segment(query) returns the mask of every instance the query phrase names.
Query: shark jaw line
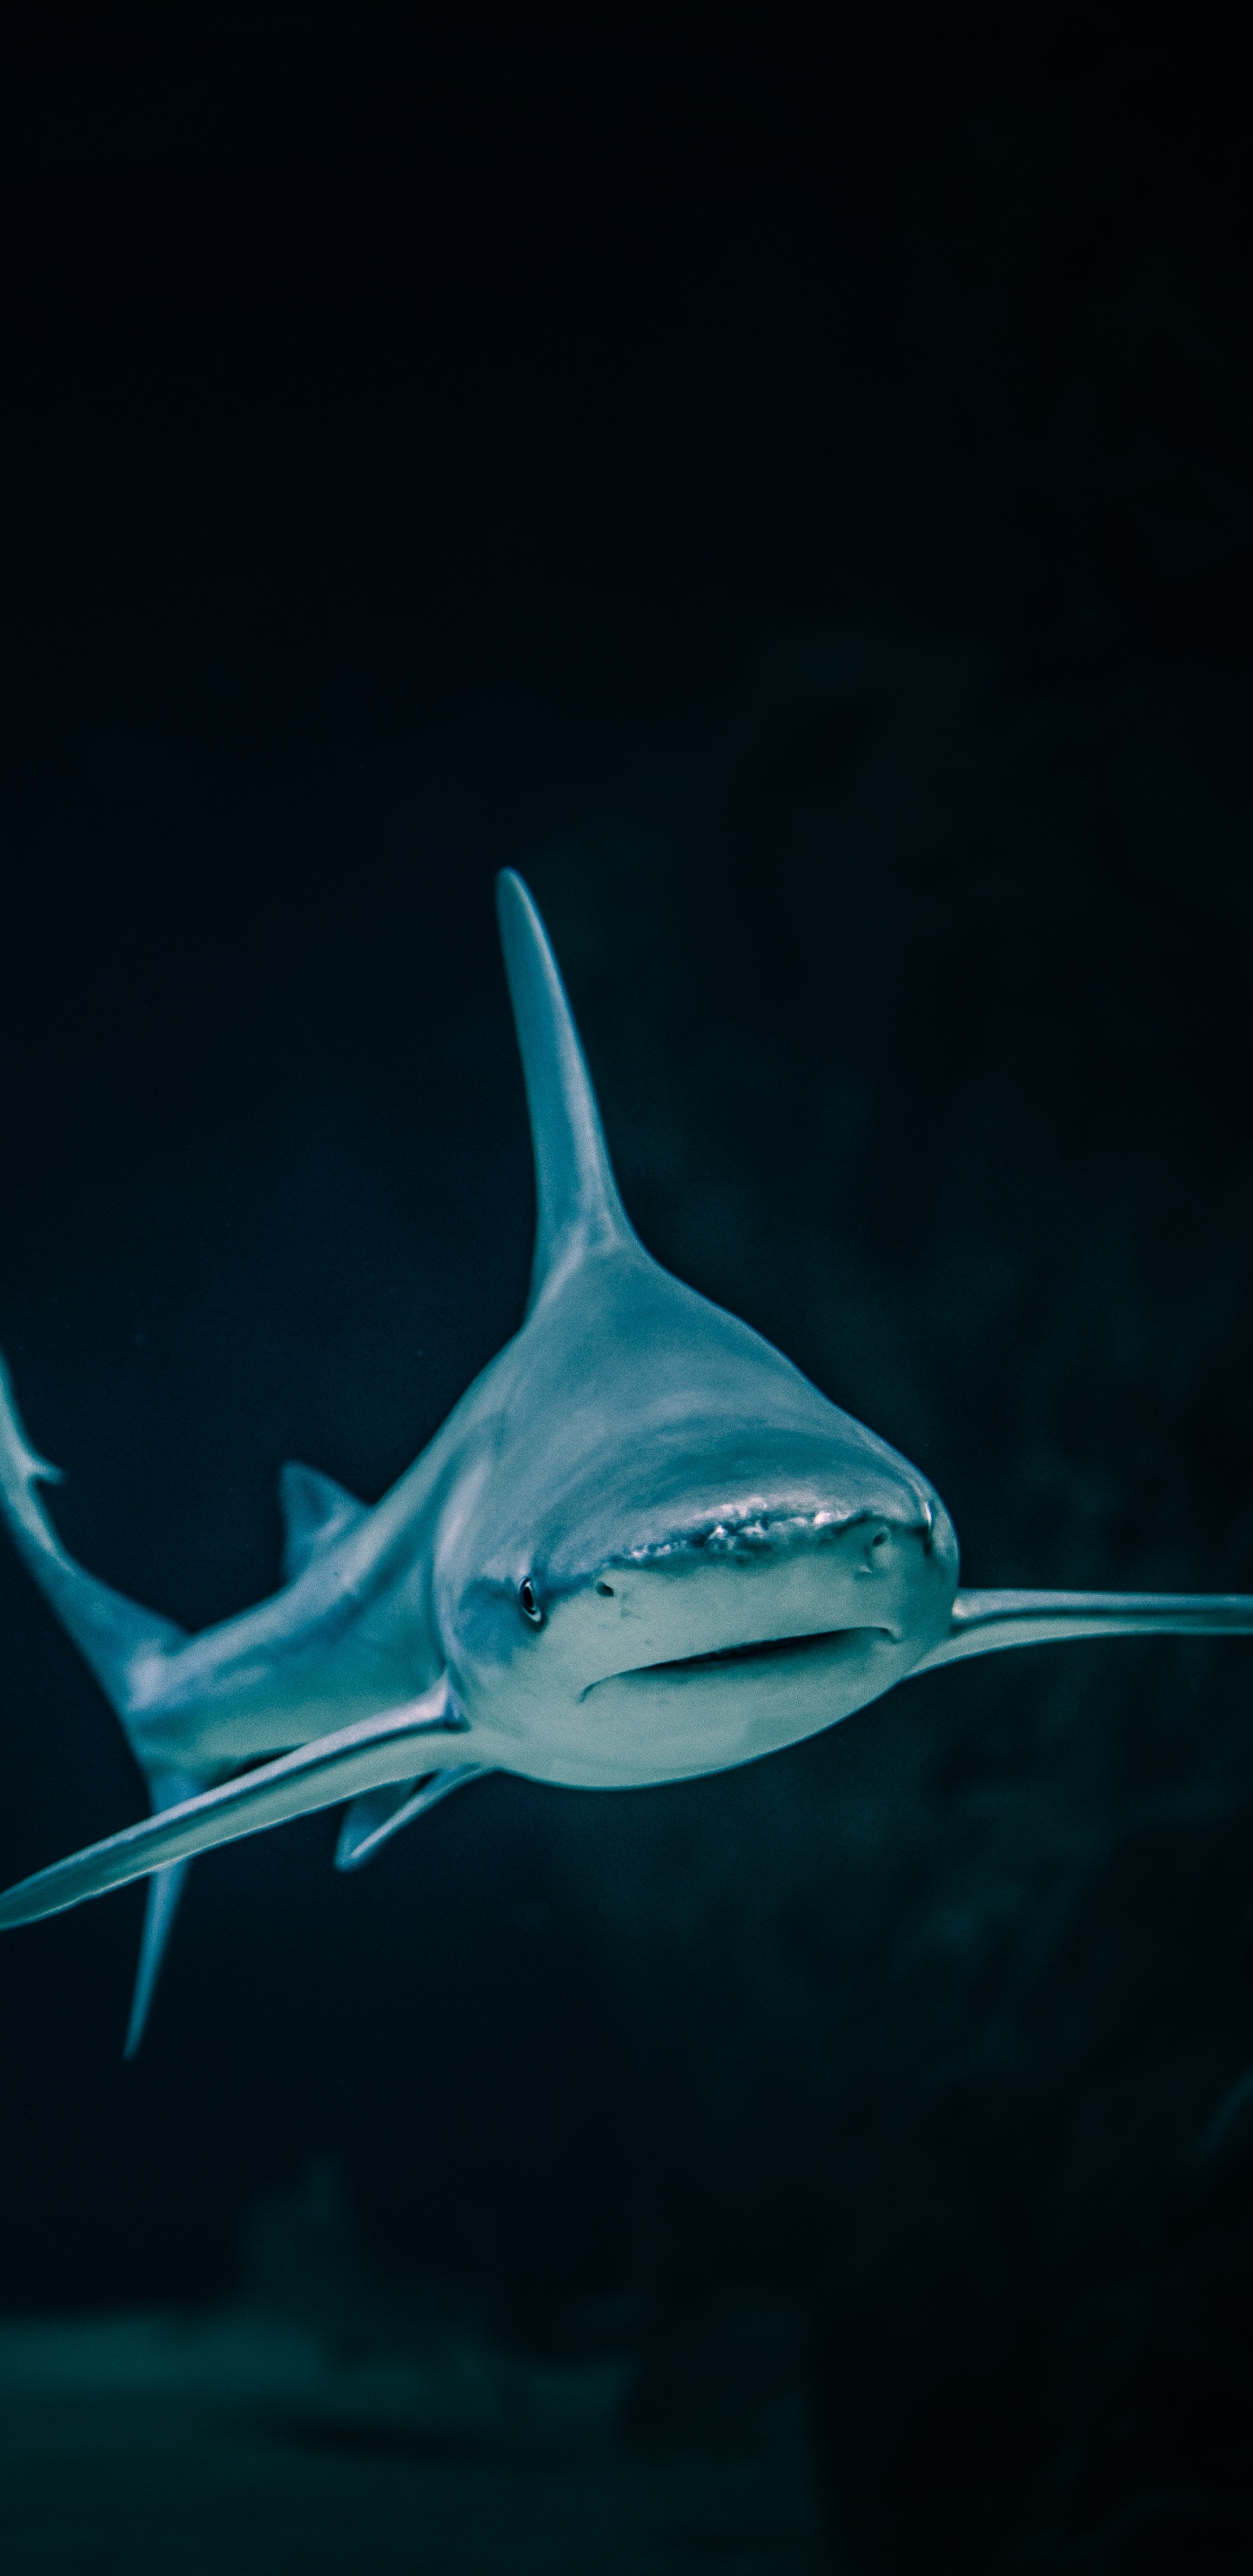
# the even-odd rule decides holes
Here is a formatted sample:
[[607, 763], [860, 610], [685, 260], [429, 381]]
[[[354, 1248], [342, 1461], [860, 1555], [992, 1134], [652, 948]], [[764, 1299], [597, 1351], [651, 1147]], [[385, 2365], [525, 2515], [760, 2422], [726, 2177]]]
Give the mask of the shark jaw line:
[[[878, 1637], [888, 1644], [899, 1644], [903, 1631], [878, 1623], [866, 1622], [750, 1641], [630, 1667], [603, 1678], [612, 1682], [682, 1682], [685, 1677], [733, 1671], [738, 1665], [758, 1669], [764, 1664], [801, 1665], [808, 1660], [834, 1662], [850, 1641]], [[605, 1681], [591, 1683], [579, 1696], [585, 1701]]]

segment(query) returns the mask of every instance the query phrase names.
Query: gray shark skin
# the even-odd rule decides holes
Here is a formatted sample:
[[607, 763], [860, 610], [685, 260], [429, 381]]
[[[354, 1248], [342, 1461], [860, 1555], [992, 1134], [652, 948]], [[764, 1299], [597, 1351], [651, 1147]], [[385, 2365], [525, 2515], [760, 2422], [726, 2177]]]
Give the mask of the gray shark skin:
[[110, 1699], [149, 1786], [152, 1816], [26, 1879], [0, 1897], [0, 1929], [28, 1923], [142, 1876], [151, 1882], [127, 2051], [138, 2046], [188, 1861], [199, 1852], [334, 1803], [349, 1801], [336, 1861], [353, 1868], [448, 1792], [496, 1768], [575, 1789], [615, 1789], [674, 1781], [753, 1760], [836, 1723], [907, 1677], [961, 1656], [1053, 1639], [1141, 1633], [1253, 1633], [1253, 1597], [959, 1591], [957, 1536], [938, 1496], [919, 1470], [823, 1396], [757, 1334], [664, 1272], [641, 1246], [621, 1206], [577, 1032], [540, 918], [519, 877], [498, 880], [501, 934], [528, 1095], [536, 1170], [537, 1232], [530, 1300], [522, 1328], [474, 1383], [410, 1470], [372, 1509], [311, 1469], [288, 1465], [279, 1482], [287, 1536], [282, 1590], [256, 1607], [193, 1637], [100, 1584], [64, 1551], [38, 1489], [57, 1475], [30, 1446], [0, 1367], [0, 1501], [17, 1548]]

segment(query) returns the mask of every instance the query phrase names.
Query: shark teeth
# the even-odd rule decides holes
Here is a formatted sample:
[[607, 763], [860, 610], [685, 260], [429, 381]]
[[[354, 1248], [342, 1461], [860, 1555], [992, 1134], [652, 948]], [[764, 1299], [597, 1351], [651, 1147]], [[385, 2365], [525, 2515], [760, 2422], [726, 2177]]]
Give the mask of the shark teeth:
[[753, 1556], [801, 1545], [867, 1516], [859, 1512], [843, 1512], [827, 1507], [773, 1507], [761, 1501], [750, 1500], [735, 1508], [657, 1540], [647, 1541], [628, 1551], [621, 1561], [638, 1566], [689, 1555], [724, 1556]]

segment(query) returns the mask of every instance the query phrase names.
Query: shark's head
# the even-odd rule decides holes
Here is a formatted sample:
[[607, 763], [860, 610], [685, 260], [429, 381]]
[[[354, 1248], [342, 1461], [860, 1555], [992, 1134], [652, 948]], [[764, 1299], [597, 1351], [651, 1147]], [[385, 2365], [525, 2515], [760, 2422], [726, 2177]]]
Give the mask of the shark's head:
[[825, 1398], [757, 1334], [660, 1270], [639, 1245], [618, 1196], [581, 1047], [542, 924], [521, 882], [507, 875], [499, 888], [502, 934], [528, 1093], [536, 1161], [538, 1221], [531, 1304], [525, 1329], [494, 1366], [495, 1430], [473, 1477], [462, 1476], [442, 1527], [433, 1582], [440, 1643], [457, 1699], [477, 1739], [473, 1758], [562, 1784], [613, 1787], [681, 1778], [745, 1761], [831, 1725], [889, 1689], [947, 1632], [957, 1580], [957, 1539], [937, 1495], [909, 1463]]
[[[662, 1274], [638, 1252], [587, 1264], [535, 1315], [517, 1350], [516, 1374], [489, 1468], [448, 1531], [439, 1573], [441, 1630], [455, 1689], [484, 1759], [563, 1785], [617, 1787], [675, 1779], [740, 1763], [826, 1728], [886, 1691], [947, 1633], [958, 1574], [957, 1541], [944, 1506], [916, 1469], [820, 1394], [749, 1329]], [[550, 1347], [560, 1347], [562, 1400], [552, 1407]]]

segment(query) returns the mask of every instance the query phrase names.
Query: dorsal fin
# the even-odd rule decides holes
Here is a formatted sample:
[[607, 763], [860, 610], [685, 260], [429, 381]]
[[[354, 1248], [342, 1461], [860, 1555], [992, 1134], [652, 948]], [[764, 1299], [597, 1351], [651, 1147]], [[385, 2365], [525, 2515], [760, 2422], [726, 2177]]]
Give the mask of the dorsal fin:
[[368, 1507], [329, 1477], [299, 1462], [286, 1462], [279, 1474], [279, 1497], [284, 1526], [283, 1579], [289, 1583], [302, 1573], [311, 1561], [337, 1541], [366, 1514]]
[[507, 869], [497, 879], [498, 914], [505, 963], [525, 1079], [536, 1173], [537, 1224], [529, 1306], [572, 1264], [592, 1250], [635, 1246], [637, 1241], [621, 1204], [582, 1047], [554, 955], [535, 904], [520, 876]]

